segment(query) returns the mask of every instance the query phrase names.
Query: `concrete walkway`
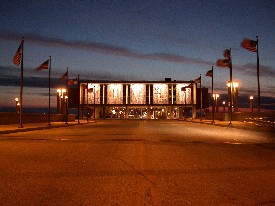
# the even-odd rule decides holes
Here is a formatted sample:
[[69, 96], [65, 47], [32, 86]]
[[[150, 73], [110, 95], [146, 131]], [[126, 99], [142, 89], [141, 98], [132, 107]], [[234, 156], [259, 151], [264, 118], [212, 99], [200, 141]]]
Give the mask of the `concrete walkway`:
[[[68, 122], [68, 124], [67, 124], [64, 122], [51, 122], [51, 124], [49, 127], [48, 123], [29, 123], [23, 124], [23, 128], [18, 127], [21, 125], [17, 124], [12, 124], [4, 125], [0, 125], [0, 134], [6, 134], [13, 133], [30, 131], [47, 129], [64, 127], [73, 126], [83, 124], [87, 124], [87, 121], [81, 120], [79, 124], [77, 121], [72, 122]], [[89, 121], [92, 122], [94, 121]]]
[[213, 124], [212, 120], [204, 120], [200, 121], [200, 119], [191, 120], [193, 119], [188, 119], [185, 121], [189, 122], [201, 124], [205, 124], [210, 125], [222, 127], [235, 128], [248, 130], [252, 130], [263, 131], [261, 130], [273, 132], [275, 133], [275, 124], [271, 124], [261, 123], [261, 124], [254, 122], [249, 122], [235, 121], [231, 121], [231, 124], [229, 121], [225, 121], [215, 120]]

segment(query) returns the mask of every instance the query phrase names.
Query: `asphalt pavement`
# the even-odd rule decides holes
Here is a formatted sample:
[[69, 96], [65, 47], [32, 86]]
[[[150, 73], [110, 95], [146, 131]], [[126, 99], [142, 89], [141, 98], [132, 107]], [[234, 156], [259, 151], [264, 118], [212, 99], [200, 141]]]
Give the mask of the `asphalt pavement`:
[[[186, 205], [253, 205], [269, 206], [275, 204], [275, 190], [274, 186], [275, 178], [275, 151], [274, 136], [268, 132], [258, 132], [257, 127], [249, 126], [253, 129], [233, 128], [238, 125], [236, 121], [230, 126], [205, 121], [204, 123], [186, 121], [140, 120], [104, 120], [91, 124], [63, 123], [53, 124], [51, 128], [44, 124], [24, 125], [24, 127], [34, 130], [23, 132], [22, 128], [16, 133], [0, 134], [0, 205], [10, 206], [17, 205], [27, 205], [31, 206], [42, 205], [65, 206], [84, 205], [101, 205], [122, 206], [135, 205], [139, 206]], [[13, 129], [17, 130], [18, 125], [14, 125]]]
[[[29, 131], [40, 130], [55, 128], [72, 126], [90, 123], [94, 123], [97, 121], [91, 120], [88, 121], [85, 119], [79, 121], [69, 122], [67, 124], [64, 122], [51, 122], [50, 126], [48, 123], [31, 123], [23, 124], [22, 128], [18, 127], [21, 125], [16, 124], [0, 125], [0, 134], [5, 134], [21, 132]], [[204, 124], [216, 126], [221, 127], [226, 127], [243, 129], [248, 130], [261, 130], [273, 132], [275, 133], [275, 124], [273, 123], [268, 124], [264, 123], [263, 124], [254, 122], [248, 122], [234, 121], [228, 122], [230, 121], [225, 121], [215, 120], [214, 122], [211, 120], [206, 120], [194, 119], [188, 118], [190, 119], [182, 120], [166, 120], [169, 121], [179, 121], [195, 123], [200, 124]], [[103, 120], [96, 120], [99, 121], [105, 121]], [[155, 120], [150, 120], [153, 121]]]

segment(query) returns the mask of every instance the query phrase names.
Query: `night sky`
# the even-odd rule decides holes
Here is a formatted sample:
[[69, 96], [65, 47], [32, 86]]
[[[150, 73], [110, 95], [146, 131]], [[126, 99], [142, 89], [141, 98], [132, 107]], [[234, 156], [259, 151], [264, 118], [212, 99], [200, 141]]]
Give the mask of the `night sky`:
[[232, 52], [233, 72], [233, 80], [239, 81], [239, 95], [244, 96], [257, 95], [256, 54], [241, 48], [240, 43], [245, 37], [254, 40], [259, 36], [260, 78], [262, 96], [275, 98], [275, 0], [211, 0], [207, 1], [199, 0], [183, 0], [133, 1], [77, 0], [59, 1], [1, 0], [0, 12], [0, 91], [1, 97], [0, 108], [14, 105], [14, 98], [19, 97], [20, 87], [20, 67], [13, 66], [12, 59], [21, 41], [21, 37], [25, 36], [24, 57], [25, 78], [23, 102], [26, 107], [47, 107], [47, 79], [48, 75], [47, 71], [34, 71], [37, 67], [51, 56], [52, 60], [53, 94], [58, 86], [65, 86], [65, 82], [57, 81], [69, 68], [69, 78], [75, 78], [79, 74], [81, 79], [136, 80], [163, 80], [168, 77], [174, 80], [193, 80], [202, 75], [202, 86], [208, 87], [211, 92], [211, 79], [204, 74], [214, 66], [214, 91], [220, 94], [227, 94], [226, 84], [229, 79], [229, 69], [216, 67], [215, 63], [217, 59], [223, 59], [223, 50], [231, 48]]

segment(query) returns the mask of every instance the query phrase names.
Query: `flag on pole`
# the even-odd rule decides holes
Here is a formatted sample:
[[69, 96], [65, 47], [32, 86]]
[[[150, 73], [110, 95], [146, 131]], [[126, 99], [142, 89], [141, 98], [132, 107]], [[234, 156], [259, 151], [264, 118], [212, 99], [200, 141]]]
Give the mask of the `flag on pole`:
[[230, 59], [231, 55], [231, 51], [228, 49], [227, 48], [224, 52], [224, 56], [226, 59]]
[[218, 59], [216, 62], [216, 66], [219, 67], [226, 67], [230, 68], [230, 59]]
[[195, 79], [195, 83], [201, 83], [201, 75], [199, 78]]
[[251, 40], [246, 38], [241, 42], [241, 46], [246, 49], [252, 52], [257, 52], [257, 41]]
[[206, 76], [211, 77], [213, 77], [213, 71], [212, 70], [208, 70], [206, 74]]
[[17, 67], [21, 62], [22, 50], [23, 44], [23, 40], [20, 44], [20, 45], [17, 50], [13, 58], [13, 62]]
[[63, 80], [64, 79], [68, 79], [68, 71], [66, 71], [61, 77], [60, 79]]
[[78, 83], [78, 82], [77, 78], [73, 79], [69, 79], [68, 81], [68, 85], [77, 85]]
[[35, 69], [37, 70], [41, 70], [50, 68], [49, 67], [49, 60], [46, 60], [45, 62], [40, 65], [40, 66]]

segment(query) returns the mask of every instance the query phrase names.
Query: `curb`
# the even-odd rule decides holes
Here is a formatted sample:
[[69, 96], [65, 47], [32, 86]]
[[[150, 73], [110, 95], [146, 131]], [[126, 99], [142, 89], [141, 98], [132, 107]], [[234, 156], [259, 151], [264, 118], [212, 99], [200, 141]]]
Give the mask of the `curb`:
[[88, 124], [89, 123], [77, 123], [75, 124], [69, 124], [59, 125], [43, 126], [36, 127], [24, 128], [20, 128], [8, 130], [0, 131], [0, 135], [3, 134], [7, 134], [23, 132], [34, 131], [38, 130], [51, 129], [55, 128], [68, 127], [72, 126]]

